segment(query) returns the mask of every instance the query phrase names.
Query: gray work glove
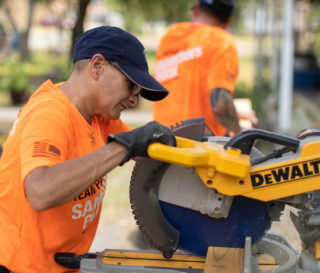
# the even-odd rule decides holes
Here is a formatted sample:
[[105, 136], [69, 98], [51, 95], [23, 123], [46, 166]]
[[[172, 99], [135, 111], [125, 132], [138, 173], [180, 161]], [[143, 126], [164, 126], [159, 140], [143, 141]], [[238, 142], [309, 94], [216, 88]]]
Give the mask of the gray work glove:
[[128, 148], [128, 153], [120, 164], [122, 165], [126, 162], [132, 158], [136, 156], [147, 156], [147, 149], [150, 144], [157, 142], [168, 145], [176, 146], [176, 140], [174, 135], [171, 130], [157, 122], [150, 122], [145, 125], [137, 128], [131, 131], [119, 133], [115, 135], [110, 134], [108, 137], [108, 143], [115, 141], [123, 145]]

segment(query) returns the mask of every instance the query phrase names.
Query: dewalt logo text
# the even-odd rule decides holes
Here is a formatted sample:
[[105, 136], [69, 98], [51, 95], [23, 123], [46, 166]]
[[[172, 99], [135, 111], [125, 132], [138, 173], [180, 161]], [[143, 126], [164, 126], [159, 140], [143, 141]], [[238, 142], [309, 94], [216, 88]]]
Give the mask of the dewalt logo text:
[[320, 170], [319, 166], [320, 164], [320, 160], [315, 160], [317, 161], [312, 161], [302, 162], [298, 164], [288, 165], [277, 168], [271, 169], [264, 171], [253, 173], [250, 175], [251, 179], [252, 187], [257, 188], [266, 187], [276, 185], [280, 183], [286, 183], [291, 182], [310, 177], [319, 176], [320, 174]]

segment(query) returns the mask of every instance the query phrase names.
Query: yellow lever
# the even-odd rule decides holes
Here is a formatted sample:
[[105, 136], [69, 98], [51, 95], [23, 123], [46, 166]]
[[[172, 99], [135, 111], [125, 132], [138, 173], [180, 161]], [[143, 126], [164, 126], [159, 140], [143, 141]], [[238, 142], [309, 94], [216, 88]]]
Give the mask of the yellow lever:
[[151, 144], [148, 148], [148, 154], [152, 159], [162, 161], [169, 163], [176, 164], [189, 167], [194, 167], [202, 165], [205, 165], [208, 160], [208, 153], [195, 141], [188, 139], [180, 137], [176, 137], [177, 145], [178, 146], [174, 147], [158, 143]]
[[151, 144], [148, 148], [148, 154], [152, 159], [174, 164], [176, 164], [188, 167], [195, 167], [202, 180], [204, 181], [207, 179], [203, 173], [203, 168], [208, 169], [211, 175], [217, 171], [229, 175], [237, 177], [245, 177], [249, 173], [250, 165], [250, 160], [249, 156], [241, 154], [241, 150], [232, 148], [224, 149], [223, 145], [212, 142], [200, 142], [180, 137], [176, 137], [177, 142], [177, 146], [175, 147], [170, 146], [158, 143]]

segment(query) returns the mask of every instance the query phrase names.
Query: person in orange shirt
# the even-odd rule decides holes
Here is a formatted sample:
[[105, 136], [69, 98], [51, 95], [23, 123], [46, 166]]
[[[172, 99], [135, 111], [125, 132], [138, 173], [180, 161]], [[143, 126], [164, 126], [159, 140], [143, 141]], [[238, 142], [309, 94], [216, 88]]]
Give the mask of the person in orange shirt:
[[[168, 91], [149, 74], [144, 47], [134, 36], [119, 28], [103, 26], [86, 31], [76, 40], [73, 59], [74, 67], [69, 79], [61, 84], [54, 84], [49, 80], [43, 83], [21, 110], [10, 131], [2, 153], [0, 164], [0, 272], [30, 273], [49, 272], [66, 272], [67, 269], [55, 262], [54, 255], [58, 252], [73, 252], [79, 255], [88, 251], [95, 235], [100, 215], [103, 198], [107, 190], [107, 173], [117, 166], [136, 156], [147, 156], [146, 148], [155, 141], [175, 146], [175, 137], [168, 128], [155, 122], [150, 123], [132, 130], [119, 119], [121, 112], [126, 109], [138, 105], [139, 95], [150, 100], [161, 100], [167, 95]], [[71, 273], [79, 270], [67, 270]]]
[[154, 72], [155, 77], [171, 92], [163, 101], [153, 103], [153, 112], [155, 120], [167, 126], [174, 125], [186, 119], [204, 117], [206, 123], [215, 135], [236, 134], [240, 132], [239, 120], [233, 101], [233, 95], [238, 72], [238, 58], [234, 38], [225, 30], [229, 24], [234, 6], [234, 0], [198, 0], [193, 8], [192, 22], [183, 22], [171, 25], [162, 39], [157, 51], [155, 68]]

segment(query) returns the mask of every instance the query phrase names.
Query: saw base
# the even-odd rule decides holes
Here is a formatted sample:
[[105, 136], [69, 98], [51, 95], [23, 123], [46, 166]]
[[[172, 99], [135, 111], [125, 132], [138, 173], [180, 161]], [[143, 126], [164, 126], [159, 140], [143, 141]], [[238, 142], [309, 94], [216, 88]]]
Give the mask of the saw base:
[[195, 256], [177, 252], [169, 259], [165, 259], [162, 254], [157, 251], [114, 250], [106, 250], [100, 253], [96, 259], [81, 259], [80, 273], [163, 273], [230, 273], [228, 272], [240, 273], [245, 272], [249, 273], [266, 272], [289, 273], [304, 272], [298, 270], [297, 262], [299, 254], [283, 241], [282, 237], [278, 235], [269, 233], [256, 244], [252, 248], [250, 237], [247, 237], [245, 248], [235, 248], [209, 247], [207, 257]]
[[85, 259], [81, 260], [80, 272], [83, 273], [124, 273], [166, 273], [164, 272], [173, 273], [202, 273], [205, 262], [205, 257], [195, 256], [182, 253], [176, 253], [169, 259], [165, 259], [162, 254], [158, 251], [111, 250], [105, 250], [95, 259]]

